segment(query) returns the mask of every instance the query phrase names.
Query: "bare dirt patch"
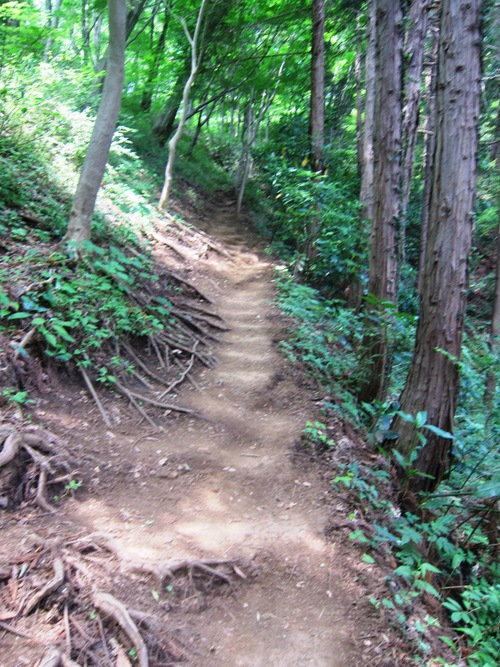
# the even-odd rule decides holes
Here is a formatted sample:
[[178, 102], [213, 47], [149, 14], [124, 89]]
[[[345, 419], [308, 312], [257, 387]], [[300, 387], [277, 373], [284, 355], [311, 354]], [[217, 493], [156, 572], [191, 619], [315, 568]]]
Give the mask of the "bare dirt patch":
[[[207, 230], [226, 250], [214, 252], [207, 241], [203, 259], [192, 257], [184, 275], [209, 298], [224, 324], [214, 351], [219, 365], [197, 371], [172, 400], [196, 413], [196, 417], [159, 411], [155, 418], [162, 430], [138, 422], [139, 414], [120, 399], [109, 396], [102, 401], [114, 424], [104, 427], [97, 409], [83, 387], [69, 383], [40, 400], [33, 417], [68, 442], [68, 451], [78, 458], [75, 475], [84, 483], [73, 498], [67, 490], [57, 513], [41, 513], [22, 505], [18, 512], [3, 513], [0, 565], [2, 667], [45, 664], [116, 665], [141, 664], [141, 650], [146, 652], [153, 667], [180, 663], [197, 667], [304, 667], [334, 667], [373, 664], [362, 652], [377, 639], [360, 583], [353, 581], [348, 549], [324, 537], [328, 522], [327, 485], [309, 459], [292, 455], [306, 420], [315, 416], [314, 393], [281, 356], [276, 342], [283, 336], [283, 322], [273, 305], [272, 266], [257, 253], [252, 237], [236, 224], [233, 206], [227, 203], [210, 213]], [[145, 646], [121, 620], [116, 600], [124, 605]], [[188, 253], [176, 239], [176, 256]], [[51, 650], [58, 653], [51, 664], [48, 659]], [[102, 597], [111, 593], [114, 602]]]

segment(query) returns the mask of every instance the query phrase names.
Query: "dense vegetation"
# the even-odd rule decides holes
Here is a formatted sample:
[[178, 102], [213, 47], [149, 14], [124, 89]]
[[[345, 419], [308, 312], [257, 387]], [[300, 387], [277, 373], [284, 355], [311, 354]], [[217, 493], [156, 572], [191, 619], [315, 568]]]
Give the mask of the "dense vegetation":
[[[356, 459], [338, 465], [331, 485], [352, 502], [353, 536], [368, 563], [391, 554], [397, 563], [387, 581], [387, 596], [372, 601], [402, 633], [407, 633], [415, 598], [427, 600], [429, 613], [410, 628], [420, 662], [439, 657], [426, 639], [427, 629], [442, 622], [441, 603], [459, 634], [446, 642], [457, 652], [457, 664], [496, 665], [499, 653], [500, 594], [498, 513], [500, 492], [499, 317], [497, 266], [500, 182], [498, 40], [500, 30], [498, 1], [473, 2], [476, 30], [482, 20], [482, 37], [472, 43], [467, 62], [479, 64], [478, 41], [482, 43], [482, 102], [479, 116], [479, 78], [460, 81], [471, 105], [467, 158], [471, 162], [455, 198], [466, 190], [465, 215], [453, 212], [455, 227], [448, 227], [437, 247], [439, 224], [433, 144], [454, 146], [461, 143], [445, 133], [453, 126], [447, 111], [456, 101], [444, 94], [449, 56], [439, 47], [439, 39], [459, 39], [459, 20], [441, 18], [461, 3], [446, 1], [296, 2], [109, 0], [112, 12], [121, 9], [125, 45], [124, 85], [115, 85], [122, 102], [104, 174], [92, 174], [95, 196], [87, 188], [88, 147], [107, 86], [117, 77], [110, 64], [108, 13], [105, 1], [66, 3], [64, 0], [0, 2], [0, 321], [3, 405], [28, 403], [36, 369], [34, 359], [81, 372], [90, 384], [100, 382], [124, 390], [127, 376], [139, 371], [130, 346], [139, 337], [209, 362], [185, 329], [173, 288], [167, 298], [160, 290], [148, 243], [152, 227], [181, 223], [156, 211], [167, 159], [175, 177], [172, 193], [202, 207], [203, 196], [234, 192], [237, 207], [245, 207], [281, 267], [277, 279], [281, 307], [296, 323], [282, 350], [294, 361], [305, 363], [331, 397], [324, 403], [324, 423], [309, 424], [306, 439], [322, 449], [336, 448], [328, 425], [340, 416], [364, 433], [371, 451], [380, 454], [375, 465]], [[472, 230], [469, 204], [475, 200], [472, 238], [465, 238], [457, 263], [464, 272], [468, 256], [469, 280], [445, 273], [432, 278], [426, 246], [442, 256]], [[447, 338], [423, 338], [427, 304], [458, 294]], [[85, 204], [92, 200], [87, 237], [72, 234], [68, 222], [82, 209], [77, 197], [83, 186]], [[398, 38], [382, 39], [393, 54], [381, 53], [382, 30], [397, 30]], [[387, 77], [404, 83], [397, 96]], [[382, 129], [384, 120], [398, 133], [391, 138]], [[324, 73], [311, 77], [311, 62]], [[90, 228], [95, 196], [101, 196]], [[168, 211], [170, 191], [161, 199]], [[384, 61], [396, 68], [382, 73]]]

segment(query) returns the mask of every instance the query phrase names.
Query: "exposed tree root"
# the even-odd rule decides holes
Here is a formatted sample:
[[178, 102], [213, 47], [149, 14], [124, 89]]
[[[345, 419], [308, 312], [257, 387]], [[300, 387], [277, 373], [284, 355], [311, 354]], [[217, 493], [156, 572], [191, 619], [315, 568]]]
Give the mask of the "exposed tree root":
[[107, 414], [104, 409], [100, 400], [86, 372], [84, 368], [80, 367], [80, 371], [87, 387], [93, 399], [97, 406], [103, 420], [108, 427], [111, 427], [111, 422]]
[[213, 241], [209, 235], [199, 229], [194, 229], [181, 221], [173, 217], [169, 217], [169, 226], [174, 226], [181, 232], [182, 236], [192, 240], [192, 241], [197, 242], [201, 239], [202, 243], [227, 259], [233, 260], [233, 257], [230, 252], [225, 249], [221, 244]]
[[175, 272], [171, 272], [171, 276], [178, 282], [185, 285], [190, 289], [203, 300], [212, 305], [214, 305], [214, 301], [211, 299], [190, 281], [180, 276]]
[[5, 465], [11, 462], [16, 456], [19, 450], [21, 443], [21, 439], [19, 434], [15, 431], [9, 431], [3, 442], [3, 446], [0, 452], [0, 467]]
[[62, 443], [58, 442], [54, 435], [37, 427], [27, 427], [26, 430], [20, 431], [13, 427], [1, 427], [0, 432], [0, 493], [1, 507], [8, 507], [20, 502], [35, 502], [44, 512], [54, 512], [55, 508], [49, 502], [47, 498], [47, 485], [57, 483], [61, 484], [71, 478], [76, 472], [70, 473], [68, 455]]
[[[62, 345], [67, 348], [67, 368], [71, 372], [77, 369], [103, 421], [109, 429], [113, 427], [113, 420], [106, 410], [98, 384], [110, 376], [109, 367], [121, 386], [107, 382], [107, 388], [116, 389], [126, 396], [149, 424], [155, 425], [154, 415], [148, 415], [145, 406], [167, 410], [192, 414], [185, 409], [158, 401], [158, 385], [168, 390], [162, 394], [163, 398], [185, 380], [196, 386], [191, 374], [197, 362], [211, 369], [217, 362], [212, 349], [219, 333], [228, 330], [221, 317], [207, 309], [203, 304], [213, 305], [213, 301], [188, 279], [170, 270], [162, 270], [157, 281], [149, 279], [146, 273], [137, 273], [133, 284], [127, 283], [119, 273], [107, 272], [106, 279], [115, 283], [131, 306], [139, 308], [146, 318], [154, 318], [160, 325], [142, 338], [134, 338], [115, 325], [112, 316], [97, 314], [103, 318], [100, 324], [108, 333], [101, 345], [86, 345], [86, 339], [90, 334], [84, 327], [81, 331], [73, 330], [70, 339], [65, 338]], [[0, 382], [7, 381], [13, 392], [22, 390], [34, 384], [41, 387], [47, 379], [40, 353], [48, 344], [42, 327], [35, 326], [27, 315], [25, 330], [17, 329], [0, 349]], [[180, 224], [173, 225], [180, 231], [179, 244], [185, 243], [185, 252], [180, 248], [181, 255], [194, 256], [207, 247], [227, 257], [229, 253], [208, 237]], [[23, 257], [26, 274], [20, 282], [21, 294], [32, 294], [36, 301], [38, 290], [46, 288], [46, 281], [27, 281], [31, 264]], [[14, 435], [4, 445], [0, 452], [0, 467], [7, 457], [17, 458], [18, 437]], [[190, 369], [178, 375], [176, 365], [172, 363], [176, 356]], [[90, 271], [98, 276], [100, 271], [84, 256], [84, 260]], [[76, 351], [86, 349], [85, 365], [81, 366]], [[133, 248], [123, 247], [120, 252], [127, 256], [136, 254]], [[162, 236], [159, 241], [174, 247], [176, 241]], [[139, 382], [146, 389], [138, 393], [135, 387]], [[39, 495], [40, 505], [44, 504], [43, 495]], [[11, 297], [18, 300], [19, 290]], [[71, 278], [71, 269], [68, 270], [67, 278]], [[45, 484], [42, 476], [41, 493]]]
[[63, 584], [65, 575], [64, 564], [60, 558], [56, 558], [53, 563], [54, 577], [36, 594], [26, 603], [22, 611], [22, 615], [26, 616], [37, 607], [39, 603], [55, 591]]
[[206, 560], [194, 559], [185, 559], [170, 561], [151, 561], [134, 559], [126, 554], [118, 541], [109, 534], [96, 532], [75, 543], [75, 547], [82, 550], [90, 548], [98, 549], [100, 547], [105, 549], [117, 557], [121, 569], [126, 572], [135, 571], [147, 573], [158, 579], [160, 586], [164, 585], [166, 579], [173, 579], [177, 573], [184, 571], [192, 578], [195, 571], [230, 585], [232, 581], [229, 575], [215, 568], [222, 566], [229, 568], [239, 577], [245, 578], [244, 574], [231, 560], [211, 559]]
[[[107, 534], [95, 533], [63, 545], [59, 540], [47, 540], [41, 537], [29, 547], [34, 551], [13, 556], [14, 565], [6, 568], [4, 574], [10, 578], [1, 585], [0, 594], [7, 606], [2, 618], [10, 620], [9, 624], [0, 620], [0, 631], [8, 632], [29, 641], [34, 638], [26, 631], [27, 617], [36, 612], [36, 624], [48, 622], [53, 626], [58, 626], [56, 634], [52, 634], [51, 644], [35, 665], [46, 667], [126, 667], [131, 665], [128, 656], [132, 650], [138, 667], [147, 667], [151, 664], [171, 664], [188, 659], [188, 654], [177, 641], [165, 635], [165, 623], [159, 616], [127, 607], [120, 599], [105, 591], [116, 583], [116, 568], [109, 568], [107, 553], [122, 559], [119, 543]], [[125, 558], [120, 564], [127, 574], [127, 580], [131, 583], [130, 570], [159, 575], [162, 581], [184, 571], [191, 579], [196, 576], [231, 584], [230, 574], [218, 570], [220, 566], [230, 567], [237, 576], [244, 577], [243, 573], [229, 561], [188, 559], [158, 563], [149, 563]], [[88, 554], [101, 548], [105, 550], [105, 557], [97, 559]], [[38, 589], [41, 573], [45, 572], [45, 584]], [[22, 576], [15, 562], [23, 565]], [[88, 611], [96, 608], [97, 614]], [[20, 628], [14, 626], [18, 623], [22, 624]]]
[[[160, 395], [158, 398], [162, 399], [168, 394], [177, 386], [183, 382], [186, 377], [189, 373], [192, 367], [195, 360], [195, 356], [193, 354], [186, 368], [183, 370], [181, 365], [182, 372], [179, 378], [171, 383]], [[179, 364], [178, 360], [174, 360]]]
[[139, 667], [149, 667], [149, 662], [147, 649], [142, 637], [124, 605], [112, 595], [101, 592], [97, 592], [92, 597], [92, 601], [95, 607], [115, 620], [125, 633], [132, 643], [137, 652], [137, 658]]

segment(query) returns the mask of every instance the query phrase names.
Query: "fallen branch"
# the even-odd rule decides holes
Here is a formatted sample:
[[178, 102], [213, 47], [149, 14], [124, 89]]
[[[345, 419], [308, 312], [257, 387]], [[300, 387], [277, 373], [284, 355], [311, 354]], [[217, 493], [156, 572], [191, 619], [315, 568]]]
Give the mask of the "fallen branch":
[[184, 307], [194, 311], [214, 318], [219, 320], [219, 321], [224, 323], [224, 319], [219, 315], [207, 309], [199, 304], [184, 303]]
[[95, 607], [107, 615], [113, 618], [125, 633], [132, 643], [136, 650], [139, 667], [149, 667], [149, 662], [147, 649], [143, 639], [134, 622], [131, 618], [125, 606], [113, 596], [109, 594], [101, 592], [97, 592], [92, 596], [92, 600]]
[[56, 558], [53, 563], [54, 577], [39, 591], [27, 602], [22, 612], [22, 616], [27, 616], [42, 600], [55, 591], [63, 584], [65, 576], [64, 564], [60, 558]]
[[220, 245], [216, 243], [205, 233], [201, 230], [197, 229], [193, 230], [178, 220], [172, 217], [170, 224], [175, 226], [181, 231], [185, 233], [189, 233], [195, 238], [201, 238], [204, 243], [209, 247], [220, 254], [233, 261], [233, 258], [229, 251], [225, 249]]
[[[172, 338], [165, 332], [163, 334], [159, 335], [159, 339], [163, 342], [176, 349], [187, 352], [189, 354], [193, 354], [193, 350], [187, 346]], [[215, 359], [204, 355], [196, 350], [195, 355], [205, 366], [209, 368], [213, 368], [216, 364]]]

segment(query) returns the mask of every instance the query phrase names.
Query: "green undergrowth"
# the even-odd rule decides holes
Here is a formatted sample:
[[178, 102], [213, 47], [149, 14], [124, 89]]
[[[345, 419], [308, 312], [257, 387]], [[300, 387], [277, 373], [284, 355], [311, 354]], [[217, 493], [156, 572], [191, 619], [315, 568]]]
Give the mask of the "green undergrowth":
[[[278, 303], [291, 322], [289, 336], [281, 345], [290, 361], [303, 363], [328, 395], [323, 404], [324, 420], [305, 424], [304, 445], [316, 453], [325, 453], [333, 466], [332, 489], [345, 503], [351, 538], [360, 550], [360, 557], [367, 567], [377, 566], [383, 577], [383, 588], [372, 594], [370, 601], [415, 656], [415, 664], [469, 665], [473, 667], [495, 667], [500, 653], [500, 584], [498, 522], [498, 498], [500, 494], [500, 463], [498, 449], [500, 434], [500, 402], [497, 396], [486, 406], [484, 394], [488, 371], [498, 370], [498, 360], [492, 359], [484, 333], [468, 328], [460, 367], [462, 384], [453, 443], [453, 466], [449, 476], [434, 493], [420, 499], [420, 506], [413, 511], [404, 510], [397, 495], [395, 460], [403, 474], [415, 474], [411, 460], [405, 460], [387, 446], [387, 434], [398, 405], [395, 398], [384, 404], [358, 405], [352, 393], [358, 361], [358, 348], [362, 338], [362, 316], [347, 308], [342, 302], [323, 299], [316, 290], [293, 281], [282, 268], [277, 277]], [[396, 379], [391, 394], [397, 398], [407, 367], [415, 323], [410, 319], [394, 318], [401, 330], [395, 336]], [[367, 444], [365, 448], [353, 448], [336, 453], [335, 425], [339, 415], [355, 425]], [[425, 413], [403, 417], [416, 423], [423, 446], [428, 427]]]
[[[67, 224], [71, 200], [93, 125], [95, 110], [87, 101], [94, 98], [85, 79], [71, 80], [71, 72], [60, 73], [56, 65], [44, 63], [36, 67], [27, 62], [25, 69], [2, 68], [0, 123], [0, 252], [0, 357], [2, 361], [2, 402], [30, 405], [30, 389], [36, 385], [37, 361], [86, 372], [95, 381], [109, 386], [138, 372], [137, 365], [123, 349], [138, 342], [149, 350], [155, 339], [162, 338], [161, 348], [180, 345], [186, 355], [193, 343], [182, 322], [172, 316], [172, 302], [162, 294], [180, 292], [180, 286], [169, 278], [159, 288], [158, 268], [151, 259], [149, 232], [168, 226], [168, 216], [159, 213], [156, 206], [168, 152], [144, 142], [141, 128], [133, 128], [134, 118], [123, 115], [116, 131], [93, 220], [92, 243], [85, 243], [79, 262], [72, 249], [59, 246]], [[182, 188], [183, 196], [196, 207], [203, 203], [197, 187], [213, 191], [228, 185], [221, 168], [211, 162], [207, 148], [200, 142], [189, 159], [183, 156], [190, 148], [186, 137], [180, 147], [178, 163], [180, 178], [193, 178], [193, 189]]]
[[166, 301], [163, 305], [153, 303], [141, 308], [131, 297], [132, 287], [145, 286], [158, 280], [153, 270], [152, 262], [146, 256], [139, 257], [115, 246], [104, 249], [91, 243], [85, 243], [85, 257], [79, 262], [74, 262], [65, 255], [52, 252], [53, 248], [26, 248], [23, 255], [17, 247], [17, 252], [4, 260], [0, 269], [0, 332], [11, 339], [9, 344], [18, 355], [29, 356], [22, 342], [26, 335], [37, 335], [43, 348], [43, 354], [59, 362], [72, 363], [82, 367], [92, 366], [97, 369], [99, 381], [114, 381], [113, 369], [126, 363], [111, 350], [124, 339], [135, 337], [146, 337], [164, 328], [169, 315], [170, 304]]

